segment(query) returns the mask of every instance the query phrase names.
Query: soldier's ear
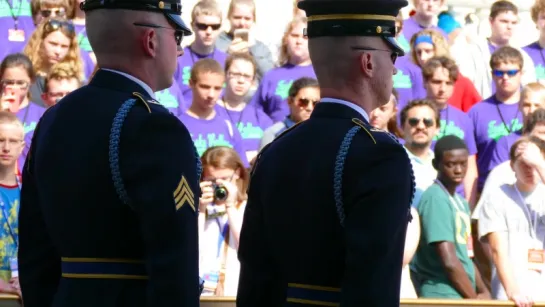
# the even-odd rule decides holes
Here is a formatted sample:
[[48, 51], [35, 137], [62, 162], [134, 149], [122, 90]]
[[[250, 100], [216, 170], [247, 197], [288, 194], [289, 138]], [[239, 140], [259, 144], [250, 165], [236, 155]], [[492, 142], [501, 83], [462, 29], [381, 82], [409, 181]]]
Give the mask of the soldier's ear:
[[373, 76], [374, 66], [371, 60], [371, 53], [367, 52], [361, 52], [359, 56], [358, 55], [358, 60], [360, 67], [360, 69], [365, 76], [369, 77]]

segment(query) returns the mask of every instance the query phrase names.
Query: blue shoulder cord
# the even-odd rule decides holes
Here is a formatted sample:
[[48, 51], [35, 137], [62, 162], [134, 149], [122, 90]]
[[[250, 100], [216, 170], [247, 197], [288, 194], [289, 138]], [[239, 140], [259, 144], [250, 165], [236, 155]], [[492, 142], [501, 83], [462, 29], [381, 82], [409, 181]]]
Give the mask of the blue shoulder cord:
[[[124, 122], [127, 117], [129, 112], [136, 103], [137, 99], [129, 99], [122, 104], [114, 118], [109, 138], [109, 162], [112, 178], [116, 192], [121, 201], [134, 209], [130, 203], [130, 199], [124, 185], [121, 174], [119, 162], [119, 149], [121, 132]], [[202, 164], [195, 148], [197, 174], [197, 178], [200, 179], [202, 172]], [[199, 277], [199, 288], [201, 294], [204, 287], [204, 280]]]
[[[344, 229], [345, 214], [342, 191], [343, 175], [345, 162], [350, 146], [355, 135], [363, 128], [358, 125], [351, 128], [346, 134], [341, 144], [336, 157], [334, 173], [334, 197], [337, 214], [341, 225]], [[411, 204], [414, 197], [415, 189], [415, 180], [411, 165], [410, 169], [411, 181], [411, 187], [412, 193], [409, 205]], [[387, 132], [386, 133], [398, 144], [400, 144], [398, 140], [394, 136]], [[412, 220], [409, 207], [408, 213], [409, 221]]]

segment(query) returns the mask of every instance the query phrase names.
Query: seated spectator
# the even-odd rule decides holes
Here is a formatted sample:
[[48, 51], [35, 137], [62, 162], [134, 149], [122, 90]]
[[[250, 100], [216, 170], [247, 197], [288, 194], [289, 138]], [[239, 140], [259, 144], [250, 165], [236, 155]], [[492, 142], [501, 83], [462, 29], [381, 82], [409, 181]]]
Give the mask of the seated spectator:
[[[531, 113], [540, 108], [545, 108], [545, 86], [538, 82], [534, 82], [525, 86], [522, 90], [520, 100], [518, 105], [521, 112], [524, 126]], [[491, 164], [498, 165], [508, 160], [509, 160], [509, 153], [510, 149], [516, 140], [521, 137], [524, 127], [515, 131], [506, 136], [500, 138], [497, 142], [491, 157]]]
[[193, 99], [189, 109], [178, 116], [181, 121], [185, 124], [190, 133], [199, 156], [201, 156], [208, 148], [216, 146], [225, 146], [234, 148], [242, 160], [245, 166], [249, 166], [246, 157], [246, 152], [244, 148], [242, 138], [236, 126], [231, 123], [231, 121], [222, 114], [216, 111], [216, 107], [225, 79], [225, 74], [222, 66], [216, 61], [212, 59], [203, 59], [196, 62], [191, 71], [190, 85], [193, 92]]
[[[70, 64], [77, 73], [79, 80], [83, 82], [85, 79], [85, 69], [84, 64], [81, 59], [81, 55], [76, 38], [74, 26], [71, 22], [64, 19], [53, 18], [44, 20], [37, 28], [25, 48], [24, 53], [31, 59], [36, 75], [36, 79], [31, 86], [30, 91], [32, 101], [41, 106], [46, 106], [41, 97], [45, 86], [45, 78], [50, 71], [53, 65], [62, 62]], [[90, 67], [92, 72], [94, 67]]]
[[297, 17], [288, 25], [283, 37], [280, 53], [279, 60], [280, 67], [274, 69], [265, 74], [251, 102], [254, 105], [260, 108], [276, 122], [282, 121], [289, 113], [289, 109], [286, 101], [290, 87], [295, 80], [304, 77], [309, 77], [316, 78], [310, 59], [308, 47], [308, 38], [302, 34], [307, 25], [306, 18]]
[[77, 89], [82, 85], [78, 77], [77, 73], [69, 63], [60, 63], [53, 66], [51, 70], [45, 79], [45, 85], [42, 97], [47, 107], [51, 107], [68, 94]]
[[413, 198], [412, 206], [417, 207], [423, 192], [429, 188], [433, 183], [437, 176], [437, 172], [432, 164], [434, 157], [434, 153], [431, 148], [433, 138], [437, 133], [441, 125], [438, 111], [436, 106], [431, 100], [413, 100], [401, 111], [400, 115], [404, 138], [404, 147], [411, 161], [413, 172], [415, 179], [415, 192]]
[[460, 76], [455, 61], [449, 58], [441, 56], [431, 58], [424, 64], [422, 73], [426, 90], [426, 97], [434, 102], [438, 108], [441, 120], [441, 127], [434, 139], [433, 148], [435, 141], [447, 135], [455, 135], [465, 141], [470, 155], [468, 161], [467, 173], [465, 177], [463, 186], [459, 186], [458, 192], [468, 200], [471, 205], [476, 204], [476, 183], [478, 175], [477, 166], [477, 149], [474, 135], [475, 131], [472, 121], [466, 113], [452, 106], [449, 102], [453, 99], [452, 95], [456, 82]]
[[282, 121], [276, 123], [264, 131], [264, 132], [260, 145], [260, 150], [270, 143], [279, 135], [286, 130], [303, 121], [309, 118], [315, 106], [320, 101], [320, 90], [318, 82], [316, 79], [304, 77], [297, 80], [291, 85], [288, 95], [288, 98], [287, 102], [291, 113]]
[[254, 80], [256, 72], [256, 65], [255, 61], [250, 54], [244, 53], [239, 53], [229, 57], [225, 65], [225, 69], [227, 80], [223, 98], [218, 101], [218, 110], [226, 115], [235, 128], [236, 126], [241, 134], [246, 153], [247, 160], [251, 162], [257, 155], [261, 139], [265, 130], [270, 127], [273, 123], [269, 116], [265, 114], [262, 110], [245, 102], [245, 97], [249, 90]]
[[202, 193], [200, 198], [198, 222], [199, 228], [199, 251], [200, 259], [199, 264], [200, 274], [205, 281], [203, 295], [226, 296], [236, 296], [237, 292], [240, 268], [240, 264], [237, 256], [240, 234], [247, 197], [246, 193], [249, 182], [249, 175], [239, 156], [233, 149], [220, 146], [207, 149], [201, 158], [203, 169], [202, 179], [200, 185]]
[[0, 230], [0, 241], [2, 245], [0, 249], [0, 293], [15, 294], [21, 296], [18, 278], [17, 262], [18, 232], [18, 214], [19, 210], [21, 181], [14, 171], [19, 157], [22, 151], [24, 143], [23, 138], [23, 128], [21, 123], [14, 114], [7, 112], [0, 112], [0, 149], [2, 153], [2, 158], [0, 161], [0, 205], [2, 213], [2, 220]]
[[390, 132], [402, 142], [403, 138], [402, 134], [397, 124], [397, 114], [398, 110], [397, 105], [397, 93], [395, 89], [393, 89], [390, 99], [387, 103], [375, 109], [369, 113], [370, 124], [375, 128]]
[[494, 266], [492, 274], [492, 295], [494, 299], [511, 300], [518, 306], [529, 306], [535, 301], [545, 301], [545, 295], [543, 291], [545, 284], [542, 273], [545, 267], [545, 261], [543, 257], [545, 230], [545, 208], [542, 203], [545, 198], [545, 187], [540, 181], [545, 179], [545, 142], [535, 137], [522, 137], [514, 143], [510, 151], [511, 165], [516, 175], [516, 182], [512, 184], [505, 184], [497, 188], [484, 200], [479, 220], [479, 237], [488, 242], [491, 248]]
[[[216, 45], [218, 49], [229, 54], [241, 52], [248, 52], [253, 56], [257, 63], [257, 80], [260, 81], [264, 74], [274, 67], [273, 59], [269, 48], [262, 42], [256, 39], [252, 34], [252, 30], [256, 22], [256, 6], [254, 0], [231, 0], [228, 10], [227, 15], [230, 25], [229, 31], [220, 33]], [[237, 30], [246, 30], [248, 34], [248, 38], [242, 36], [236, 37], [234, 35]]]
[[215, 60], [223, 66], [227, 58], [227, 54], [216, 46], [216, 44], [222, 24], [222, 13], [216, 1], [212, 0], [200, 0], [193, 8], [191, 15], [191, 25], [195, 38], [192, 43], [184, 48], [184, 54], [178, 58], [178, 64], [174, 74], [174, 78], [183, 96], [184, 100], [190, 102], [192, 97], [192, 92], [189, 83], [191, 69], [195, 62], [204, 58], [210, 58]]
[[455, 192], [465, 176], [469, 154], [465, 142], [456, 136], [450, 135], [444, 137], [438, 141], [435, 147], [435, 157], [432, 164], [438, 172], [437, 179], [423, 194], [418, 207], [418, 212], [420, 216], [422, 233], [420, 243], [414, 259], [414, 271], [419, 286], [419, 297], [428, 298], [488, 298], [489, 294], [472, 260], [473, 254], [471, 239], [471, 229], [469, 204]]
[[0, 37], [0, 61], [10, 54], [22, 52], [29, 39], [34, 31], [35, 28], [31, 12], [31, 0], [7, 0], [2, 2], [2, 13], [0, 16], [0, 33], [3, 33]]

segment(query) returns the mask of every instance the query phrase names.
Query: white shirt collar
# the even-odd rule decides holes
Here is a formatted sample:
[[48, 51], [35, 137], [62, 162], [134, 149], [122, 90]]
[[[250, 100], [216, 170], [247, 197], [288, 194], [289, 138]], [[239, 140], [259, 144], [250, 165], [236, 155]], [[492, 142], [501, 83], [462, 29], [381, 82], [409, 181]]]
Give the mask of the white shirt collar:
[[155, 99], [155, 94], [152, 90], [150, 86], [149, 86], [145, 83], [139, 79], [133, 76], [123, 72], [111, 69], [100, 68], [103, 70], [113, 72], [121, 75], [133, 81], [142, 87], [147, 93], [151, 98]]
[[354, 103], [339, 99], [331, 98], [327, 97], [323, 97], [320, 101], [320, 103], [335, 103], [339, 104], [344, 105], [351, 108], [361, 114], [366, 121], [369, 122], [369, 118], [368, 115], [364, 109]]

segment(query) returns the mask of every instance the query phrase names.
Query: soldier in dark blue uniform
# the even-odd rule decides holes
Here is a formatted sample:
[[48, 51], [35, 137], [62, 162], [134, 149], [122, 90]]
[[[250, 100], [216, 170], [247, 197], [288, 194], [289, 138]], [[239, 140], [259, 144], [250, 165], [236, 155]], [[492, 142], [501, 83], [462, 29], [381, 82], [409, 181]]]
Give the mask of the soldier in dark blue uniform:
[[249, 198], [242, 227], [239, 250], [241, 269], [237, 300], [237, 307], [272, 306], [399, 306], [401, 269], [405, 238], [414, 186], [411, 164], [405, 151], [393, 136], [386, 132], [372, 128], [368, 122], [368, 114], [374, 109], [388, 102], [391, 93], [395, 59], [404, 53], [395, 41], [395, 17], [403, 6], [408, 5], [405, 0], [342, 1], [338, 0], [299, 1], [299, 7], [307, 12], [309, 47], [313, 66], [320, 84], [322, 98], [315, 108], [310, 119], [290, 129], [261, 151], [254, 167], [249, 189]]
[[198, 209], [200, 166], [190, 135], [182, 123], [154, 100], [154, 92], [170, 87], [182, 37], [191, 33], [180, 18], [181, 4], [175, 0], [88, 0], [81, 6], [86, 12], [88, 36], [101, 68], [87, 85], [71, 93], [46, 112], [37, 127], [23, 173], [23, 183], [19, 222], [19, 269], [23, 300], [25, 307], [64, 306], [76, 307], [143, 306], [199, 306], [199, 300], [197, 207]]

